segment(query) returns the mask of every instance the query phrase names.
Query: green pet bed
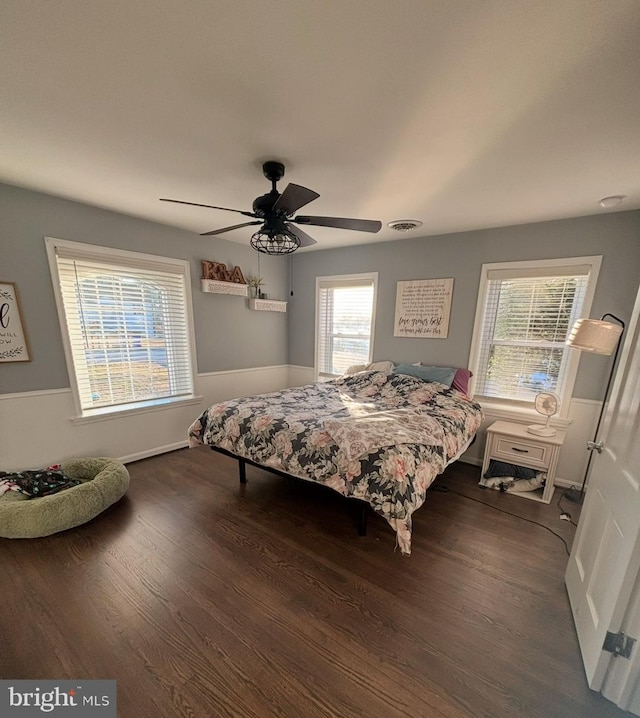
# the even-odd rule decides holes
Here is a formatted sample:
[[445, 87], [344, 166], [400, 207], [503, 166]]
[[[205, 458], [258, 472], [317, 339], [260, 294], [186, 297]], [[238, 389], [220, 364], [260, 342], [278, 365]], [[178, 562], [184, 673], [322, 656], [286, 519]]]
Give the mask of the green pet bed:
[[86, 458], [69, 460], [61, 465], [61, 471], [70, 478], [79, 479], [82, 483], [50, 495], [29, 499], [12, 492], [8, 492], [0, 496], [0, 537], [9, 538], [31, 538], [47, 536], [82, 524], [92, 519], [121, 498], [128, 488], [130, 479], [127, 469], [121, 462], [111, 458]]

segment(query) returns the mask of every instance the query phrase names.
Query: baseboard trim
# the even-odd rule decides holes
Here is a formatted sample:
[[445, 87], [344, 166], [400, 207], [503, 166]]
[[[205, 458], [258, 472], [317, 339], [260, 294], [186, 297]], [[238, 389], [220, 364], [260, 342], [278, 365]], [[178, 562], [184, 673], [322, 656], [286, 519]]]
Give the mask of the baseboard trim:
[[575, 483], [570, 481], [556, 476], [554, 482], [554, 486], [563, 488], [580, 487], [580, 484]]
[[183, 441], [168, 445], [158, 447], [133, 454], [124, 457], [120, 457], [118, 460], [125, 464], [130, 463], [162, 454], [171, 452], [180, 449], [188, 447], [188, 440], [183, 440]]

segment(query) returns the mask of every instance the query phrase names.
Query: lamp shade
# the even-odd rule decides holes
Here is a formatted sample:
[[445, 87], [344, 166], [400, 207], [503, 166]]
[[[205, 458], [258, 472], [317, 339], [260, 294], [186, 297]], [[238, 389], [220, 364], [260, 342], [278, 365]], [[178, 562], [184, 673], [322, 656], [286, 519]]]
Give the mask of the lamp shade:
[[623, 327], [603, 320], [587, 319], [579, 319], [575, 323], [567, 340], [566, 344], [571, 347], [583, 351], [607, 355], [612, 354], [623, 331]]

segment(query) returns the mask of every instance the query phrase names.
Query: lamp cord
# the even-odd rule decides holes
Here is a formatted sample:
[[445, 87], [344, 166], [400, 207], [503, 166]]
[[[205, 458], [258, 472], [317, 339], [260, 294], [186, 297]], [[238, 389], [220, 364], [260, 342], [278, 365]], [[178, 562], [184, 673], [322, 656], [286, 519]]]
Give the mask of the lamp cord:
[[577, 489], [577, 487], [573, 486], [564, 489], [563, 491], [559, 492], [557, 503], [557, 507], [561, 513], [560, 516], [563, 520], [568, 520], [575, 528], [578, 525], [573, 521], [570, 513], [564, 509], [561, 503], [565, 496], [568, 491], [572, 489]]
[[293, 257], [289, 256], [289, 276], [290, 292], [290, 296], [293, 297], [294, 296], [293, 277]]
[[495, 510], [543, 528], [558, 538], [564, 545], [567, 556], [570, 556], [570, 551], [566, 540], [559, 534], [549, 527], [544, 524], [505, 510], [481, 500], [470, 496], [449, 487], [442, 486], [438, 488], [441, 493], [444, 488], [448, 492], [452, 493], [470, 500], [484, 505]]

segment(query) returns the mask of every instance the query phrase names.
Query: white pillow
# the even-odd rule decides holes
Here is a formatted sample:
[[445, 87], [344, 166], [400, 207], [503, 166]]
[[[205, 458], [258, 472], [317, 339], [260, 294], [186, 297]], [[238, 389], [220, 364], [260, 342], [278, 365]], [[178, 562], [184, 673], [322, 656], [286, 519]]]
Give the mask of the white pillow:
[[367, 368], [368, 371], [376, 371], [391, 372], [395, 366], [393, 362], [389, 361], [381, 361], [377, 362], [374, 362], [368, 365]]
[[359, 365], [353, 365], [347, 368], [343, 376], [349, 376], [357, 373], [362, 372], [367, 370], [368, 365], [364, 364]]
[[348, 376], [365, 371], [375, 371], [390, 372], [393, 370], [394, 366], [393, 362], [389, 361], [381, 361], [379, 362], [374, 362], [369, 364], [353, 365], [347, 368], [343, 375], [344, 376]]

